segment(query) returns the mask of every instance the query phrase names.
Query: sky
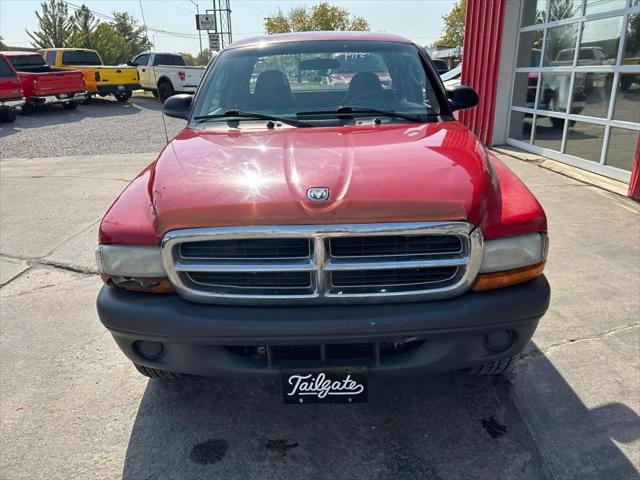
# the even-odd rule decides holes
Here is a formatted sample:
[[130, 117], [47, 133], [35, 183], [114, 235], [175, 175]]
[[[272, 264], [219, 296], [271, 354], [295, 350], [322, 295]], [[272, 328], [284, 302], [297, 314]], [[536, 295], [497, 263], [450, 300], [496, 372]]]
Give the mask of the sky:
[[[334, 0], [329, 3], [346, 8], [354, 15], [362, 16], [367, 20], [372, 31], [400, 34], [422, 45], [426, 45], [439, 38], [442, 28], [442, 16], [449, 12], [456, 0]], [[196, 6], [189, 0], [104, 0], [84, 0], [85, 4], [94, 12], [109, 15], [115, 10], [129, 12], [142, 22], [141, 3], [147, 26], [168, 31], [194, 35], [184, 39], [160, 32], [155, 35], [156, 51], [167, 51], [197, 53], [199, 49], [195, 20]], [[304, 0], [231, 0], [233, 39], [238, 40], [248, 37], [264, 34], [263, 20], [277, 12], [278, 8], [286, 12], [292, 7], [301, 5], [309, 7], [319, 2]], [[34, 12], [40, 9], [41, 0], [0, 0], [0, 34], [5, 44], [11, 46], [30, 47], [30, 39], [24, 30], [37, 30], [37, 20]], [[201, 13], [212, 7], [212, 0], [194, 0], [199, 6]], [[68, 0], [71, 4], [80, 5], [83, 0]], [[206, 32], [203, 32], [203, 47], [207, 46]]]

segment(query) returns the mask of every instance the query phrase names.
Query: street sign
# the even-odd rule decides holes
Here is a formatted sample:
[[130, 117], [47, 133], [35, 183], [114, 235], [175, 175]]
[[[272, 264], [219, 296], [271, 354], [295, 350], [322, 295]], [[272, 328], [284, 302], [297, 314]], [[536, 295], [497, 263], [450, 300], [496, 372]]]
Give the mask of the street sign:
[[214, 14], [200, 14], [196, 16], [196, 26], [197, 30], [217, 30], [216, 25], [216, 18]]
[[216, 51], [216, 52], [220, 50], [220, 38], [218, 34], [216, 33], [209, 33], [209, 49], [212, 51]]

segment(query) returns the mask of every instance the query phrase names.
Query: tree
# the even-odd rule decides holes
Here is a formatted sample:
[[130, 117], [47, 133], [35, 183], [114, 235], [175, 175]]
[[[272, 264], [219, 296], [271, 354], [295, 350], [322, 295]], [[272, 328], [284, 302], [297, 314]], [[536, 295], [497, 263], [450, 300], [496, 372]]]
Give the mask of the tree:
[[125, 50], [124, 57], [128, 59], [143, 51], [151, 49], [151, 43], [143, 26], [139, 26], [136, 19], [126, 12], [118, 12], [114, 11], [113, 14], [114, 19], [111, 25], [116, 33], [120, 35], [125, 41]]
[[95, 29], [94, 36], [95, 48], [99, 53], [105, 65], [115, 65], [124, 63], [132, 57], [128, 53], [128, 46], [124, 37], [117, 32], [112, 24], [108, 23], [100, 23]]
[[205, 49], [197, 55], [195, 59], [195, 65], [207, 65], [213, 55], [213, 52], [209, 49]]
[[99, 22], [88, 8], [83, 4], [73, 15], [71, 19], [73, 26], [73, 32], [69, 40], [69, 45], [79, 48], [86, 48], [95, 49], [95, 30]]
[[4, 43], [1, 36], [0, 37], [0, 50], [7, 50], [8, 48], [6, 44], [4, 44]]
[[461, 47], [463, 44], [467, 0], [458, 0], [450, 12], [442, 17], [444, 23], [444, 27], [441, 38], [433, 43], [433, 46], [438, 47]]
[[28, 31], [26, 32], [32, 40], [32, 45], [37, 48], [57, 48], [67, 46], [69, 38], [72, 33], [73, 25], [69, 15], [67, 5], [59, 0], [51, 0], [41, 3], [42, 13], [35, 11], [40, 30], [32, 33]]
[[185, 62], [188, 66], [192, 66], [196, 65], [196, 57], [190, 53], [184, 52], [180, 52], [180, 54], [185, 61]]
[[265, 19], [264, 25], [265, 29], [268, 34], [293, 32], [300, 31], [319, 31], [348, 30], [365, 31], [369, 29], [368, 23], [363, 17], [355, 16], [351, 16], [347, 9], [331, 5], [327, 2], [323, 1], [309, 9], [301, 6], [292, 8], [286, 15], [279, 8], [276, 14]]

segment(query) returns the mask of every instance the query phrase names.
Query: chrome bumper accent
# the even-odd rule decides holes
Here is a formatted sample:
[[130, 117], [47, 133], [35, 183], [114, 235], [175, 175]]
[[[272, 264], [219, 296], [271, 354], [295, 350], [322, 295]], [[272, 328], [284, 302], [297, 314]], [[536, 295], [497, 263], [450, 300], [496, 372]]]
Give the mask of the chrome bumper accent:
[[[358, 224], [334, 225], [301, 225], [201, 228], [177, 230], [169, 232], [164, 236], [161, 245], [164, 267], [177, 292], [185, 299], [202, 303], [257, 305], [299, 304], [379, 303], [404, 302], [450, 298], [464, 293], [471, 285], [479, 271], [483, 255], [483, 240], [481, 232], [472, 224], [465, 222], [418, 222], [412, 223]], [[460, 253], [446, 257], [410, 259], [400, 257], [384, 258], [332, 258], [327, 247], [327, 239], [334, 237], [377, 236], [382, 235], [456, 235], [462, 240], [463, 248]], [[241, 260], [187, 259], [180, 256], [180, 243], [187, 242], [239, 239], [260, 239], [265, 238], [308, 238], [312, 240], [313, 250], [309, 258], [294, 260], [281, 259], [267, 260]], [[208, 291], [190, 279], [189, 272], [313, 272], [311, 285], [307, 292], [295, 294], [225, 293]], [[331, 285], [331, 272], [450, 267], [456, 268], [456, 273], [447, 285], [428, 288], [418, 284], [414, 290], [390, 291], [386, 288], [365, 292], [344, 292], [345, 289]]]
[[39, 96], [33, 97], [31, 101], [36, 104], [51, 104], [73, 102], [84, 101], [86, 98], [87, 92], [79, 92], [74, 94], [69, 98], [59, 98], [58, 95]]
[[25, 103], [25, 98], [19, 98], [21, 99], [0, 100], [0, 107], [14, 108], [23, 106]]

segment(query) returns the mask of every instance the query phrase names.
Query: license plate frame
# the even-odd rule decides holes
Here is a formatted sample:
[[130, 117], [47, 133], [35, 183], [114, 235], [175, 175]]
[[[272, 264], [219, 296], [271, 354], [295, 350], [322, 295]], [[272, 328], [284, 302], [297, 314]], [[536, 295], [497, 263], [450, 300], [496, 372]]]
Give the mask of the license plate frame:
[[297, 369], [282, 370], [281, 374], [283, 399], [285, 404], [306, 404], [363, 403], [368, 401], [368, 372], [366, 367], [321, 367], [319, 368]]

